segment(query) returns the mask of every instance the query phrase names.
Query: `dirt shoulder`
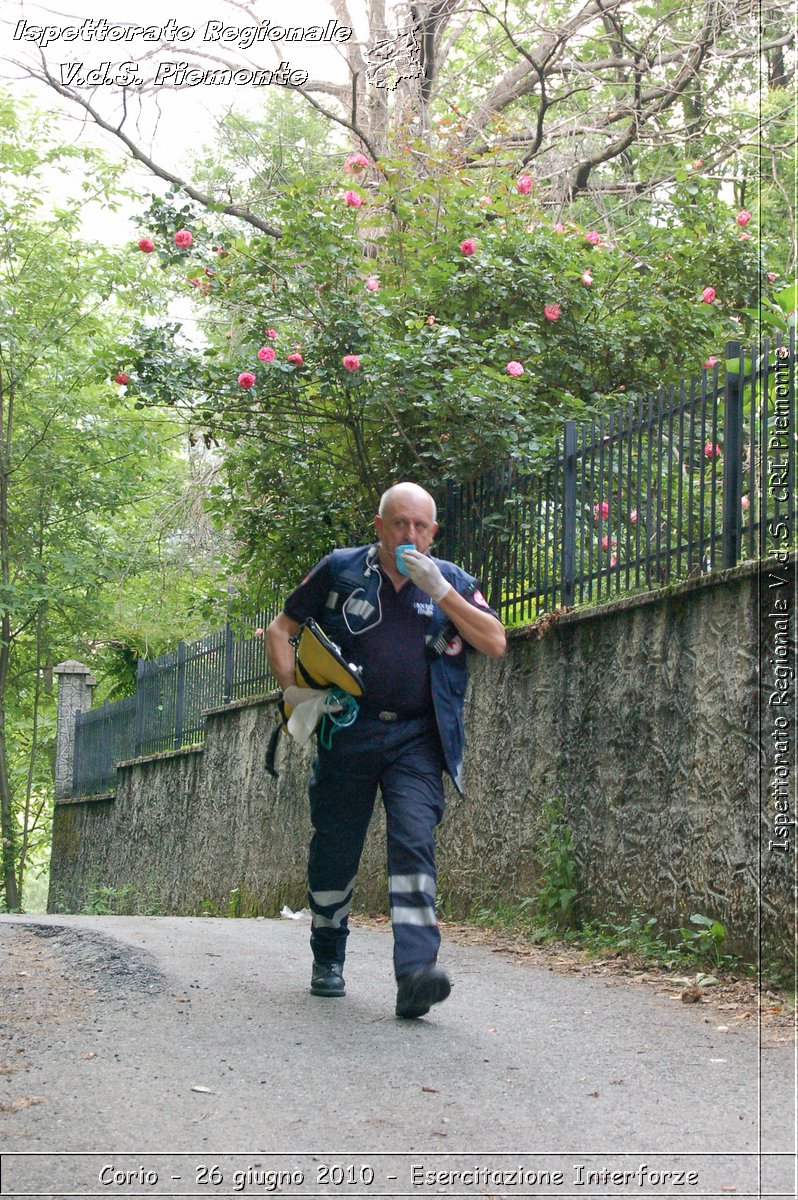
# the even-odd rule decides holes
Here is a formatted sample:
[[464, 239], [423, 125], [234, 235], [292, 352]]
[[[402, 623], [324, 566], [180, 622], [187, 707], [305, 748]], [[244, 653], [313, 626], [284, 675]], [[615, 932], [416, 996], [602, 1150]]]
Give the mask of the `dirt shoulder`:
[[[685, 970], [672, 970], [648, 965], [639, 957], [619, 952], [596, 957], [564, 941], [541, 944], [530, 943], [523, 935], [460, 922], [440, 921], [443, 937], [459, 945], [479, 945], [487, 947], [495, 954], [549, 970], [554, 973], [602, 979], [609, 986], [635, 984], [649, 988], [677, 1003], [695, 1004], [707, 1009], [707, 1020], [723, 1019], [730, 1028], [744, 1026], [759, 1027], [762, 1046], [789, 1044], [795, 1041], [798, 1028], [798, 1011], [794, 1000], [767, 983], [760, 983], [757, 979], [724, 974], [716, 975], [718, 983], [696, 988]], [[369, 917], [358, 915], [352, 922], [365, 927], [386, 928], [390, 923], [387, 917]]]
[[[121, 1002], [146, 994], [157, 994], [163, 987], [161, 975], [149, 957], [128, 947], [122, 947], [91, 931], [75, 931], [56, 924], [4, 925], [0, 927], [0, 1009], [3, 1018], [0, 1033], [0, 1114], [11, 1113], [45, 1103], [49, 1098], [26, 1085], [33, 1063], [28, 1047], [39, 1042], [58, 1042], [65, 1046], [74, 1033], [90, 1026], [100, 1002]], [[81, 1058], [88, 1061], [97, 1056], [88, 1048]]]

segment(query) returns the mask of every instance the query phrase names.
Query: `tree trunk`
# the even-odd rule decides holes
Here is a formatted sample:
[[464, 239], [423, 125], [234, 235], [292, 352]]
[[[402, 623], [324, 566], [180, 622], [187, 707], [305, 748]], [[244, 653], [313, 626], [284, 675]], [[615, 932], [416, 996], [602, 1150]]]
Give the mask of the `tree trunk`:
[[[2, 844], [3, 881], [7, 911], [16, 911], [20, 905], [15, 868], [16, 858], [16, 833], [7, 763], [5, 697], [8, 675], [11, 635], [10, 613], [6, 607], [0, 616], [0, 837]], [[2, 373], [0, 369], [0, 580], [7, 596], [10, 579], [8, 515], [9, 451], [13, 411], [12, 395], [6, 400]]]
[[3, 882], [4, 886], [6, 911], [13, 912], [19, 909], [19, 895], [15, 870], [16, 850], [15, 833], [7, 767], [5, 733], [5, 713], [0, 706], [0, 829], [2, 833]]
[[[43, 622], [46, 606], [45, 602], [41, 602], [38, 607], [36, 622], [36, 663], [31, 740], [25, 795], [21, 840], [16, 870], [18, 891], [17, 900], [21, 906], [24, 890], [24, 879], [28, 856], [31, 835], [37, 827], [41, 809], [32, 818], [32, 804], [36, 762], [38, 750], [39, 714], [41, 700], [42, 636]], [[44, 552], [41, 542], [38, 548], [40, 561]]]

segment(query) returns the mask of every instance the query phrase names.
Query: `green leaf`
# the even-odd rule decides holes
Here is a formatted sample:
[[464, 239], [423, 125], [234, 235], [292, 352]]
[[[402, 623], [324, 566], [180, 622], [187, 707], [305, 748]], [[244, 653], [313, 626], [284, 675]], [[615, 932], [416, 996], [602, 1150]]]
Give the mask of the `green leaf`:
[[795, 283], [782, 289], [772, 297], [785, 313], [798, 308], [798, 284]]

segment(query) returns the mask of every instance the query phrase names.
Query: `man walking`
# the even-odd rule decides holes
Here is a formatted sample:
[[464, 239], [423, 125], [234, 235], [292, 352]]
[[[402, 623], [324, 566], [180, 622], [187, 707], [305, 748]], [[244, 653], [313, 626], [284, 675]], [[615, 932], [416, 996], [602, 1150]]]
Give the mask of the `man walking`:
[[375, 521], [377, 544], [338, 550], [321, 560], [289, 598], [266, 632], [267, 656], [289, 706], [298, 699], [291, 638], [305, 620], [312, 617], [341, 649], [346, 659], [362, 667], [365, 694], [356, 720], [319, 747], [310, 788], [310, 811], [313, 828], [308, 867], [313, 963], [311, 990], [317, 996], [336, 997], [345, 995], [343, 972], [349, 915], [357, 871], [378, 787], [386, 809], [388, 872], [397, 989], [396, 1016], [418, 1018], [450, 994], [450, 982], [437, 963], [440, 938], [435, 911], [436, 879], [434, 831], [444, 812], [443, 770], [448, 771], [459, 790], [463, 748], [463, 704], [467, 679], [466, 647], [500, 658], [506, 647], [504, 628], [479, 591], [476, 581], [454, 564], [428, 555], [438, 527], [433, 497], [415, 483], [399, 483], [383, 494]]

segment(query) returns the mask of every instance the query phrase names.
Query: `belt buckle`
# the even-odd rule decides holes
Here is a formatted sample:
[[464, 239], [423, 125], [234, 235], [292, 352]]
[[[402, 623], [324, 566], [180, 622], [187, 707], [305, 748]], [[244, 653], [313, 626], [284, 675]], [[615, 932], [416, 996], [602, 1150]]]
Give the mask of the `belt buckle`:
[[379, 712], [378, 719], [382, 722], [388, 723], [398, 720], [398, 713], [384, 710]]

